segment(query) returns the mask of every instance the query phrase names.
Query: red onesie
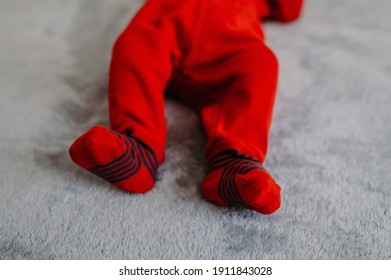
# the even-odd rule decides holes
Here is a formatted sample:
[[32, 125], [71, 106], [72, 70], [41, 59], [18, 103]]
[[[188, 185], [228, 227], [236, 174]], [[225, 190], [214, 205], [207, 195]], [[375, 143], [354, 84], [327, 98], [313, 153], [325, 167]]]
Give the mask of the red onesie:
[[172, 92], [199, 113], [208, 137], [206, 152], [208, 170], [202, 185], [202, 191], [206, 198], [219, 205], [249, 208], [264, 214], [271, 214], [280, 207], [280, 188], [261, 165], [266, 155], [268, 136], [277, 84], [278, 62], [272, 51], [265, 45], [264, 34], [260, 21], [264, 19], [272, 19], [285, 22], [293, 21], [299, 16], [303, 0], [148, 0], [117, 40], [114, 46], [109, 78], [109, 102], [111, 129], [95, 126], [76, 140], [70, 149], [70, 155], [76, 163], [126, 191], [144, 193], [153, 187], [158, 166], [163, 162], [166, 133], [164, 109], [164, 91]]

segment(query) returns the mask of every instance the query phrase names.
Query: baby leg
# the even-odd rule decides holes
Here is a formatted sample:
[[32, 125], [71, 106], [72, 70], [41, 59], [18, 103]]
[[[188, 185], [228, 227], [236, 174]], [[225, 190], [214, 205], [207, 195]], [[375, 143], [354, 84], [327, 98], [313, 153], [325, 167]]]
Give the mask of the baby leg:
[[77, 164], [99, 176], [116, 186], [131, 192], [145, 192], [151, 189], [154, 184], [157, 167], [164, 159], [164, 150], [166, 135], [166, 131], [164, 111], [164, 89], [172, 71], [172, 49], [175, 42], [175, 34], [171, 27], [162, 23], [164, 11], [152, 6], [159, 2], [151, 1], [144, 6], [118, 39], [113, 49], [109, 80], [109, 103], [111, 130], [100, 126], [94, 127], [76, 140], [70, 149], [70, 155]]
[[200, 106], [199, 110], [208, 138], [207, 148], [208, 170], [207, 174], [202, 185], [202, 191], [207, 198], [219, 205], [249, 208], [264, 214], [271, 214], [280, 207], [280, 188], [262, 166], [266, 154], [268, 139], [268, 134], [271, 121], [277, 82], [278, 63], [274, 54], [264, 45], [260, 43], [251, 48], [235, 52], [230, 55], [220, 64], [216, 64], [213, 69], [209, 67], [197, 72], [195, 76], [202, 84], [207, 86], [211, 93], [210, 104], [204, 106]]

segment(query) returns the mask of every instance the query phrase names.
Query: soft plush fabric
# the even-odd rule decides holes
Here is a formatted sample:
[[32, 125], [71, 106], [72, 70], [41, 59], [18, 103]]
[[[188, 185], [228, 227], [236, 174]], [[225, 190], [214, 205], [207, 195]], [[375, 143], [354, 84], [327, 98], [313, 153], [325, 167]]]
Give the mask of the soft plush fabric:
[[0, 156], [0, 259], [49, 259], [140, 259], [214, 258], [253, 259], [390, 259], [391, 196], [391, 116], [389, 109], [391, 102], [391, 73], [390, 2], [382, 0], [308, 0], [300, 20], [289, 25], [274, 23], [265, 24], [266, 41], [279, 58], [280, 74], [265, 166], [281, 186], [283, 202], [279, 211], [270, 216], [262, 216], [250, 211], [222, 208], [209, 203], [201, 194], [200, 187], [207, 168], [204, 152], [206, 137], [196, 115], [176, 100], [166, 99], [167, 136], [166, 159], [159, 169], [155, 188], [146, 194], [128, 194], [74, 165], [68, 154], [68, 148], [77, 137], [94, 125], [109, 125], [107, 102], [107, 78], [112, 44], [140, 6], [142, 1], [64, 0], [45, 0], [39, 1], [5, 0], [0, 2]]

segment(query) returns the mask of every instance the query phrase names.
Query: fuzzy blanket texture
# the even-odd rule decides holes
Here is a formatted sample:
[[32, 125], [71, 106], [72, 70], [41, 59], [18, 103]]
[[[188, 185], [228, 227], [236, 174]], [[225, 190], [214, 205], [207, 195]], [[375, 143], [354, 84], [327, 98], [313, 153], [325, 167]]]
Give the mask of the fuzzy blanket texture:
[[249, 210], [221, 208], [206, 201], [199, 190], [206, 170], [204, 155], [205, 137], [197, 115], [175, 100], [167, 99], [166, 113], [168, 132], [166, 161], [159, 169], [157, 184], [151, 192], [141, 195], [127, 194], [73, 164], [68, 154], [68, 148], [75, 138], [95, 124], [108, 125], [107, 96], [107, 77], [112, 45], [118, 35], [144, 2], [135, 0], [44, 0], [40, 1], [2, 0], [0, 4], [0, 171], [0, 259], [391, 259], [391, 16], [391, 0], [307, 0], [301, 20], [289, 25], [270, 23], [265, 24], [268, 45], [274, 50], [280, 61], [279, 85], [270, 137], [269, 151], [265, 166], [282, 187], [283, 204], [280, 210], [272, 216], [263, 216]]

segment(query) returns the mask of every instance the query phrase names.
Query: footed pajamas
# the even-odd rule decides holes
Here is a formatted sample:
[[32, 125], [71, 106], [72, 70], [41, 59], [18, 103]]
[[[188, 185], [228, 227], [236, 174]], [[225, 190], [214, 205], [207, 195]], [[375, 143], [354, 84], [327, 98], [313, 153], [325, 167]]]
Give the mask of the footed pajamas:
[[267, 150], [268, 136], [277, 84], [278, 64], [276, 57], [264, 42], [264, 34], [260, 20], [271, 19], [287, 22], [295, 20], [300, 14], [302, 0], [148, 0], [117, 40], [113, 48], [109, 80], [109, 102], [111, 130], [97, 125], [78, 138], [70, 149], [71, 157], [77, 164], [103, 178], [114, 185], [130, 192], [144, 193], [154, 186], [157, 168], [164, 160], [165, 153], [166, 129], [164, 110], [164, 92], [170, 92], [197, 111], [201, 118], [207, 137], [206, 155], [208, 162], [208, 170], [201, 188], [206, 198], [219, 205], [249, 208], [264, 214], [271, 214], [280, 207], [280, 188], [262, 166]]

